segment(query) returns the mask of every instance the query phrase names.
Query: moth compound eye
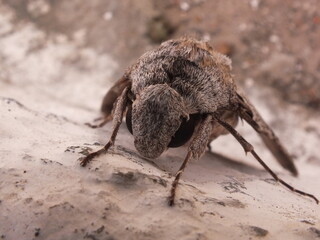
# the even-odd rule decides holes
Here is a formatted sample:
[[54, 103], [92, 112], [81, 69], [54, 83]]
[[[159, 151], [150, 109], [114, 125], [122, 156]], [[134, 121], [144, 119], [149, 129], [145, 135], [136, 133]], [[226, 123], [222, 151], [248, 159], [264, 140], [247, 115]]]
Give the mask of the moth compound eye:
[[132, 125], [132, 105], [131, 103], [128, 107], [126, 115], [126, 122], [127, 128], [131, 134], [133, 134]]
[[179, 128], [176, 132], [174, 136], [172, 138], [168, 146], [170, 148], [176, 148], [181, 146], [188, 142], [192, 136], [196, 125], [199, 119], [199, 115], [194, 114], [196, 115], [190, 115], [189, 121], [185, 118], [184, 117]]

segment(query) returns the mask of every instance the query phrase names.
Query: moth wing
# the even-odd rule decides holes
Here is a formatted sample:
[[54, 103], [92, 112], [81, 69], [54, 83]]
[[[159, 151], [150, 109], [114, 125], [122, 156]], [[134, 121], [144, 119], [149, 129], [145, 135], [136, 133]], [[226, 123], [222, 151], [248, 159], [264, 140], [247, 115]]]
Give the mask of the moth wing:
[[112, 118], [112, 113], [114, 106], [114, 104], [123, 91], [127, 86], [131, 86], [131, 82], [129, 78], [126, 76], [124, 76], [115, 82], [115, 83], [109, 90], [104, 97], [101, 107], [101, 111], [104, 113], [105, 117], [106, 118], [110, 118], [110, 121]]
[[244, 95], [237, 93], [240, 107], [239, 116], [242, 118], [257, 131], [265, 144], [272, 153], [277, 160], [281, 165], [283, 167], [289, 171], [295, 176], [297, 176], [298, 172], [295, 166], [293, 161], [288, 152], [281, 143], [278, 137], [274, 133], [267, 123], [263, 119], [259, 113], [256, 109]]

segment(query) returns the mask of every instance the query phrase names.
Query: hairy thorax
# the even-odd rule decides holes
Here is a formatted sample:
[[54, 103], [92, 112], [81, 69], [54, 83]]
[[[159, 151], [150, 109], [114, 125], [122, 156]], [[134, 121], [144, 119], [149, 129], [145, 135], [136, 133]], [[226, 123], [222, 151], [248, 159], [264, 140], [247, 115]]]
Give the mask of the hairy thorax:
[[[214, 112], [225, 107], [233, 105], [234, 101], [235, 85], [230, 73], [231, 69], [231, 60], [209, 48], [203, 43], [183, 41], [168, 41], [161, 45], [158, 49], [150, 51], [143, 55], [129, 70], [127, 74], [132, 82], [132, 91], [135, 95], [139, 96], [146, 87], [157, 84], [167, 84], [176, 91], [183, 97], [185, 103], [186, 109], [189, 114], [196, 113], [203, 113]], [[177, 47], [177, 43], [182, 46]]]

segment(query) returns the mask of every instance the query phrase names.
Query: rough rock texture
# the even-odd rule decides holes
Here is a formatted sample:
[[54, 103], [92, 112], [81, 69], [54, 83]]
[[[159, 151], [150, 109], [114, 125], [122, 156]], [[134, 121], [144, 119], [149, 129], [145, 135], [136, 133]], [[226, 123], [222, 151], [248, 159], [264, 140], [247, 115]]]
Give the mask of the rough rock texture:
[[[291, 99], [283, 95], [298, 96], [290, 87], [282, 89], [276, 86], [290, 86], [291, 76], [282, 71], [281, 64], [295, 68], [295, 62], [299, 57], [298, 50], [287, 52], [272, 46], [278, 39], [269, 34], [264, 35], [265, 27], [265, 20], [258, 22], [254, 16], [267, 10], [274, 11], [286, 5], [275, 1], [233, 1], [237, 6], [219, 1], [212, 16], [215, 21], [204, 18], [212, 7], [210, 1], [165, 1], [167, 5], [157, 4], [147, 1], [88, 1], [80, 3], [75, 1], [15, 0], [2, 0], [0, 7], [0, 239], [196, 239], [317, 239], [320, 235], [320, 208], [311, 200], [292, 193], [274, 182], [251, 156], [245, 156], [241, 147], [231, 136], [223, 137], [212, 143], [213, 153], [206, 153], [202, 159], [189, 165], [178, 187], [176, 205], [171, 209], [166, 202], [172, 180], [186, 153], [186, 148], [181, 148], [169, 151], [153, 162], [140, 158], [133, 146], [133, 139], [122, 125], [115, 147], [85, 168], [81, 168], [77, 160], [105, 143], [110, 135], [111, 123], [100, 129], [91, 129], [83, 124], [99, 116], [99, 108], [103, 95], [126, 65], [144, 51], [150, 48], [147, 22], [168, 6], [165, 17], [177, 30], [171, 37], [197, 32], [192, 24], [202, 14], [203, 18], [198, 26], [205, 38], [209, 36], [200, 28], [211, 28], [213, 32], [209, 34], [214, 43], [221, 41], [236, 43], [230, 45], [224, 44], [220, 50], [230, 52], [230, 46], [234, 47], [233, 67], [238, 79], [248, 79], [241, 82], [244, 90], [293, 155], [300, 174], [298, 178], [293, 177], [279, 167], [252, 129], [240, 124], [239, 131], [254, 145], [261, 156], [277, 174], [298, 188], [314, 194], [319, 198], [320, 159], [318, 151], [320, 143], [320, 116], [315, 105], [292, 104]], [[311, 33], [300, 35], [298, 39], [283, 38], [282, 46], [295, 48], [299, 45], [305, 54], [302, 76], [319, 76], [316, 51], [319, 47], [314, 35], [319, 32], [319, 16], [312, 9], [317, 10], [316, 1], [308, 0], [302, 4], [295, 0], [297, 14], [287, 14], [302, 28], [296, 28], [299, 33]], [[217, 24], [217, 19], [233, 19], [240, 30], [247, 31], [232, 6], [239, 10], [247, 21], [263, 26], [255, 29], [240, 48], [237, 42], [242, 41], [235, 30], [215, 32], [211, 24]], [[275, 85], [271, 82], [261, 83], [260, 76], [275, 68], [280, 85]], [[246, 56], [252, 45], [262, 50]], [[275, 22], [285, 16], [279, 13], [270, 18]], [[300, 20], [311, 17], [313, 28]], [[175, 23], [169, 11], [180, 13]], [[303, 87], [304, 82], [297, 79], [294, 83]], [[268, 51], [263, 47], [263, 43], [271, 44]], [[243, 56], [249, 57], [251, 61], [241, 61]], [[188, 13], [191, 20], [183, 25]], [[250, 62], [259, 68], [247, 67]], [[304, 48], [306, 42], [314, 43]]]

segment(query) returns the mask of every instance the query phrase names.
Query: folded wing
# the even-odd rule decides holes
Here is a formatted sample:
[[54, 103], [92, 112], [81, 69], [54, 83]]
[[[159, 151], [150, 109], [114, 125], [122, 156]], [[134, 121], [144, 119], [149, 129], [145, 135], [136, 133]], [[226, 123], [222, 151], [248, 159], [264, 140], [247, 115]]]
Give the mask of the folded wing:
[[273, 154], [277, 160], [281, 165], [283, 167], [289, 171], [295, 176], [297, 176], [298, 172], [295, 166], [293, 161], [288, 152], [283, 146], [278, 138], [271, 129], [268, 125], [263, 119], [256, 109], [249, 101], [245, 96], [238, 93], [239, 103], [240, 106], [239, 111], [239, 116], [243, 119], [255, 129], [259, 134], [265, 144]]

